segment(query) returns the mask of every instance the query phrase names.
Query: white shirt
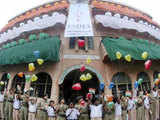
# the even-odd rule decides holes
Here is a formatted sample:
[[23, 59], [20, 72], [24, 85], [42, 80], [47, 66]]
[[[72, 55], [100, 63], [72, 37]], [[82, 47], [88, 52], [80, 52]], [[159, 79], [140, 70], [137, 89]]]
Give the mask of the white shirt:
[[90, 116], [91, 118], [95, 118], [99, 117], [102, 118], [102, 109], [103, 105], [101, 104], [97, 105], [98, 106], [94, 105], [90, 105], [90, 112], [91, 110]]
[[115, 115], [117, 116], [121, 116], [122, 114], [122, 109], [121, 104], [116, 103], [115, 106]]
[[4, 100], [4, 94], [1, 94], [0, 92], [0, 102], [3, 102]]
[[128, 102], [127, 110], [132, 110], [134, 107], [134, 101], [131, 99], [129, 99]]
[[150, 104], [149, 99], [148, 97], [145, 97], [144, 101], [144, 105], [146, 109], [149, 109], [150, 108]]
[[19, 110], [20, 108], [20, 100], [19, 100], [15, 98], [13, 101], [13, 108]]
[[71, 109], [70, 107], [68, 110], [67, 108], [66, 115], [67, 119], [78, 119], [78, 117], [80, 114], [78, 110], [74, 108]]
[[50, 117], [54, 117], [55, 116], [55, 112], [54, 107], [53, 109], [50, 105], [47, 109], [48, 116]]
[[37, 108], [37, 104], [32, 104], [30, 101], [29, 103], [29, 112], [34, 113], [36, 112]]

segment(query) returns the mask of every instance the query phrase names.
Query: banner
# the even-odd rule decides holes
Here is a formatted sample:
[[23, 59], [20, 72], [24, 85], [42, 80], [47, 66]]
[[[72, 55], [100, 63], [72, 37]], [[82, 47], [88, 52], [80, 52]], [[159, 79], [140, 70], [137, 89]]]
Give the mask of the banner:
[[93, 36], [93, 30], [91, 20], [89, 9], [89, 8], [88, 4], [82, 3], [77, 3], [75, 4], [71, 4], [69, 9], [69, 13], [66, 26], [65, 31], [65, 35], [63, 36], [68, 37], [72, 37]]

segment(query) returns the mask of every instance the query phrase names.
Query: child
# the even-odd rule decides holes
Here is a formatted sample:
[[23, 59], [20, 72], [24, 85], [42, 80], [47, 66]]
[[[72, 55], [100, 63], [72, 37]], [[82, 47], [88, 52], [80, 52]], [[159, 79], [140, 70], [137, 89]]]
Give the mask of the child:
[[122, 107], [120, 103], [120, 99], [118, 98], [116, 103], [115, 104], [115, 120], [122, 120], [122, 116], [121, 118], [122, 114]]
[[48, 116], [48, 120], [56, 120], [56, 111], [54, 107], [54, 103], [56, 103], [54, 101], [50, 101], [49, 107], [47, 109]]
[[16, 95], [14, 100], [13, 101], [13, 120], [20, 120], [19, 116], [20, 118], [19, 114], [19, 111], [21, 106], [20, 103], [21, 105], [20, 100], [20, 95]]
[[4, 110], [3, 112], [4, 106], [4, 91], [0, 91], [0, 118], [3, 119], [4, 119]]
[[75, 108], [73, 103], [70, 103], [69, 107], [66, 112], [66, 114], [67, 120], [78, 120], [78, 118], [80, 114], [80, 112]]
[[127, 105], [128, 116], [129, 120], [132, 120], [134, 117], [134, 110], [135, 106], [133, 98], [130, 96], [128, 100], [128, 107]]
[[36, 100], [34, 99], [30, 99], [29, 104], [29, 109], [28, 120], [35, 120], [37, 108], [37, 98]]
[[102, 120], [103, 106], [103, 104], [99, 104], [99, 100], [97, 99], [95, 99], [94, 102], [94, 104], [92, 104], [88, 103], [90, 108], [90, 116], [91, 120]]

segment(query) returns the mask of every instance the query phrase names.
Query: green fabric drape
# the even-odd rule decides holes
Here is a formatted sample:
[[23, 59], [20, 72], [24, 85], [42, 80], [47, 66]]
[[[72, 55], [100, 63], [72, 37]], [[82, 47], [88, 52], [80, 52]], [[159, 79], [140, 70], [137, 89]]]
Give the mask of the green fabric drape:
[[122, 54], [123, 58], [127, 55], [130, 54], [132, 58], [132, 59], [137, 60], [143, 60], [142, 56], [141, 58], [142, 53], [146, 51], [149, 54], [148, 59], [150, 59], [155, 60], [160, 59], [160, 45], [150, 42], [146, 40], [140, 39], [135, 39], [135, 38], [131, 40], [127, 40], [126, 38], [122, 37], [118, 38], [118, 39], [106, 37], [106, 38], [102, 40], [102, 42], [108, 54], [109, 58], [113, 61], [117, 59], [116, 56], [116, 52], [118, 52], [118, 51]]
[[10, 48], [4, 49], [3, 48], [0, 52], [0, 65], [18, 64], [25, 63], [35, 62], [38, 59], [33, 55], [34, 51], [40, 51], [40, 58], [45, 60], [46, 61], [51, 61], [55, 62], [59, 61], [59, 57], [60, 41], [59, 37], [55, 36], [51, 36], [53, 37], [48, 37], [47, 39], [43, 39], [30, 42], [24, 43], [26, 44], [21, 44]]

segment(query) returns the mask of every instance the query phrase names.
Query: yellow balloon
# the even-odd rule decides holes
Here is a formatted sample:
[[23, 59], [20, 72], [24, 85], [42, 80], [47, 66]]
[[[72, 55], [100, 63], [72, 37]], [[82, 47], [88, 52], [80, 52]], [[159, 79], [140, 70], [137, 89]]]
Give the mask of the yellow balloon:
[[34, 63], [29, 63], [28, 68], [30, 72], [34, 71], [35, 69]]
[[4, 85], [4, 82], [2, 81], [1, 80], [0, 85]]
[[81, 82], [82, 81], [86, 81], [86, 77], [83, 73], [80, 77]]
[[42, 65], [44, 62], [44, 60], [42, 59], [37, 59], [37, 63], [40, 65]]
[[158, 75], [158, 79], [160, 79], [160, 72]]
[[129, 54], [125, 56], [125, 60], [129, 62], [131, 62], [131, 54], [130, 56]]
[[90, 57], [88, 57], [86, 62], [88, 63], [86, 64], [90, 64], [92, 61]]
[[34, 73], [31, 78], [32, 83], [33, 82], [37, 81], [38, 78]]
[[148, 52], [143, 52], [141, 57], [145, 60], [145, 58], [146, 60], [148, 56]]
[[122, 55], [120, 52], [116, 52], [116, 57], [117, 59], [121, 59]]
[[92, 79], [92, 75], [89, 73], [86, 74], [86, 79], [88, 80]]

